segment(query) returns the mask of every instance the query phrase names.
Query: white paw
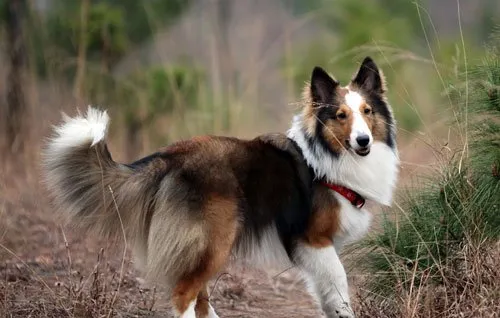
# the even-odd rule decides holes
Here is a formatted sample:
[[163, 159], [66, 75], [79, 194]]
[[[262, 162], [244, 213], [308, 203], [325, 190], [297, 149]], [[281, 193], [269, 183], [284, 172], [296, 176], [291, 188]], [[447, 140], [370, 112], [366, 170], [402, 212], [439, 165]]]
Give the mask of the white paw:
[[327, 306], [327, 308], [325, 308], [325, 312], [328, 318], [354, 318], [355, 316], [353, 311], [349, 304], [344, 302], [345, 303], [339, 303], [335, 305], [332, 304]]

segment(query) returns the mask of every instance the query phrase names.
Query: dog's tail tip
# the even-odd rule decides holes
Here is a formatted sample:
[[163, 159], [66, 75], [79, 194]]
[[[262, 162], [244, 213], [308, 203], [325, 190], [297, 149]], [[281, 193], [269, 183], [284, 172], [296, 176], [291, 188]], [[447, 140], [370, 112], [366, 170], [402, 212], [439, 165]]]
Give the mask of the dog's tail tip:
[[106, 110], [102, 110], [89, 105], [85, 115], [80, 114], [74, 117], [70, 117], [64, 114], [63, 113], [64, 119], [63, 123], [55, 128], [55, 135], [52, 140], [51, 144], [57, 148], [65, 148], [79, 146], [86, 144], [90, 144], [90, 147], [94, 146], [105, 139], [109, 124], [109, 116]]
[[109, 116], [106, 110], [100, 110], [89, 105], [88, 108], [86, 117], [91, 127], [91, 132], [92, 142], [91, 146], [93, 146], [105, 138], [107, 131], [109, 123]]

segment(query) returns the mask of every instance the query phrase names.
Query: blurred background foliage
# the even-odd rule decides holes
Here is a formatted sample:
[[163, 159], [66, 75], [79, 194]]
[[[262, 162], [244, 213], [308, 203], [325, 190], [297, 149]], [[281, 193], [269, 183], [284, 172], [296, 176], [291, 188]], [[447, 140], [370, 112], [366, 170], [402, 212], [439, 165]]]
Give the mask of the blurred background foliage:
[[[162, 143], [200, 133], [229, 133], [244, 135], [271, 128], [285, 129], [292, 112], [297, 109], [300, 91], [315, 64], [323, 66], [344, 83], [348, 81], [360, 60], [366, 55], [372, 55], [383, 69], [388, 81], [389, 93], [403, 136], [410, 137], [425, 126], [424, 120], [432, 122], [440, 118], [443, 111], [433, 106], [446, 104], [443, 81], [457, 75], [457, 66], [465, 63], [465, 53], [470, 61], [480, 54], [480, 46], [487, 38], [499, 16], [497, 2], [488, 0], [479, 1], [476, 5], [466, 5], [461, 14], [468, 23], [461, 34], [457, 31], [458, 21], [452, 21], [455, 31], [439, 36], [434, 21], [446, 20], [446, 5], [437, 1], [361, 0], [279, 0], [268, 2], [256, 0], [245, 5], [226, 0], [154, 0], [148, 1], [90, 0], [74, 1], [52, 0], [3, 0], [0, 5], [2, 39], [16, 38], [23, 47], [22, 58], [27, 62], [11, 72], [26, 72], [34, 83], [58, 83], [58, 89], [69, 92], [78, 106], [87, 103], [102, 105], [117, 114], [126, 132], [123, 151], [128, 159], [138, 156], [148, 141], [146, 148], [155, 147]], [[263, 47], [247, 61], [248, 48], [259, 45]], [[9, 41], [2, 41], [4, 55], [9, 57]], [[263, 20], [270, 17], [282, 25], [278, 28]], [[16, 35], [11, 17], [20, 23]], [[198, 44], [184, 43], [190, 35]]]

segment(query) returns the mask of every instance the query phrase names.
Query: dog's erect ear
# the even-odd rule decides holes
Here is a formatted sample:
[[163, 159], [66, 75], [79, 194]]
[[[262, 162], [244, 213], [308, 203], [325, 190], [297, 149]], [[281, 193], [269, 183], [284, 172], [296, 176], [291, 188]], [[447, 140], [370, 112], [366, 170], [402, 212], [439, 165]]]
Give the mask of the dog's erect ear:
[[320, 67], [316, 66], [313, 70], [311, 77], [310, 89], [313, 106], [329, 105], [333, 103], [333, 99], [337, 88], [339, 83], [330, 76], [325, 70]]
[[366, 57], [363, 61], [357, 73], [351, 82], [361, 89], [368, 93], [384, 94], [385, 90], [385, 81], [381, 72], [375, 63], [370, 57]]

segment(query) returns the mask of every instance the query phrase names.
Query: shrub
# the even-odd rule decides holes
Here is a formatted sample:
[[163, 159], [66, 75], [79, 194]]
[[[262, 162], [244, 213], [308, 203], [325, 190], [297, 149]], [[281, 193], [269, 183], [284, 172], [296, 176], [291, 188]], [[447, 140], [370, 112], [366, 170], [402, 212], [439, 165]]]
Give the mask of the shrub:
[[482, 63], [471, 67], [452, 87], [457, 122], [464, 144], [448, 157], [440, 169], [440, 173], [431, 177], [416, 190], [406, 190], [392, 215], [386, 215], [382, 222], [382, 229], [360, 244], [369, 251], [362, 258], [370, 277], [368, 290], [380, 300], [394, 299], [390, 307], [393, 313], [403, 314], [409, 308], [421, 308], [415, 316], [435, 315], [453, 317], [466, 312], [475, 316], [489, 315], [499, 309], [489, 304], [487, 311], [480, 314], [477, 310], [484, 309], [485, 304], [498, 297], [500, 271], [486, 260], [492, 255], [498, 255], [500, 246], [497, 242], [500, 235], [500, 43], [497, 37], [488, 49]]

